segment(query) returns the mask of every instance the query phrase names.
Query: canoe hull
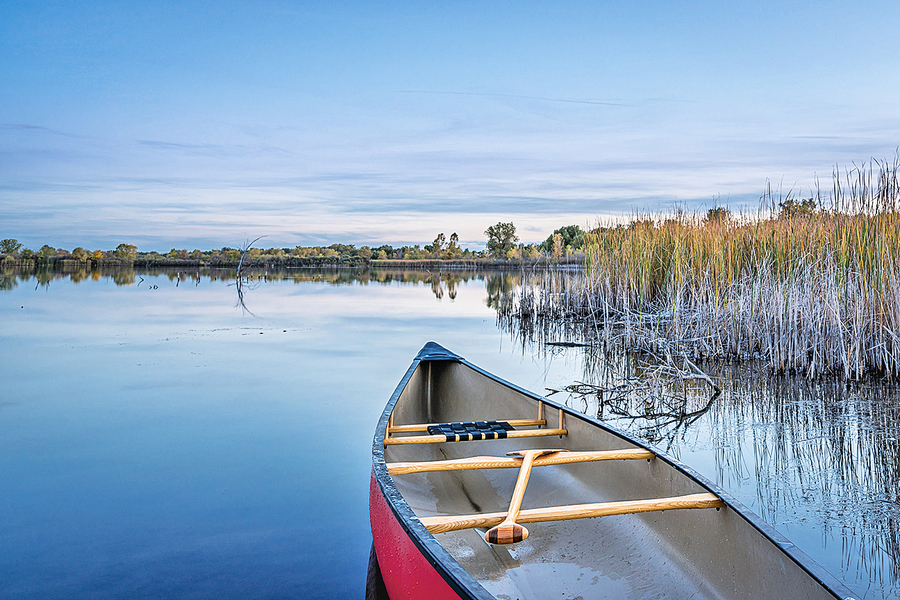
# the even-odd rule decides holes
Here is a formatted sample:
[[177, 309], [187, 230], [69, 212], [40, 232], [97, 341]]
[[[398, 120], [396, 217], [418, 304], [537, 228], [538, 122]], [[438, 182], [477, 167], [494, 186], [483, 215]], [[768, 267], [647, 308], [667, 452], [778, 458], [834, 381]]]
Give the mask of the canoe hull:
[[[373, 469], [370, 498], [373, 538], [384, 581], [392, 600], [423, 597], [489, 600], [498, 597], [540, 598], [553, 596], [733, 599], [788, 597], [807, 600], [850, 599], [854, 596], [836, 580], [728, 494], [686, 466], [599, 422], [502, 380], [431, 342], [419, 353], [395, 391], [380, 420], [373, 443]], [[572, 451], [648, 450], [654, 458], [535, 468], [528, 484], [524, 508], [663, 498], [710, 492], [721, 500], [717, 509], [680, 510], [527, 526], [532, 533], [526, 541], [506, 548], [486, 544], [477, 529], [432, 535], [421, 521], [439, 516], [505, 512], [517, 470], [504, 469], [389, 475], [388, 463], [454, 460], [483, 455], [500, 456], [513, 449], [562, 448]], [[541, 414], [547, 421], [543, 427], [566, 431], [564, 436], [411, 444], [396, 444], [396, 438], [419, 434], [400, 431], [412, 423], [534, 419]], [[390, 422], [399, 433], [388, 435]]]
[[370, 482], [369, 508], [374, 547], [384, 585], [390, 600], [460, 600], [460, 595], [454, 591], [426, 558], [399, 521], [386, 500], [373, 473]]

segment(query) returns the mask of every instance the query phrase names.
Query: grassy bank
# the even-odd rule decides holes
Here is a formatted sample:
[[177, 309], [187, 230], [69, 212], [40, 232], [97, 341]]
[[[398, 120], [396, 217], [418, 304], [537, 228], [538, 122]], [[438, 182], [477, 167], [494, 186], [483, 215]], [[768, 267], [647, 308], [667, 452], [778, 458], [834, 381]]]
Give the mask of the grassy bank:
[[690, 356], [734, 359], [761, 358], [777, 371], [797, 371], [813, 376], [835, 372], [851, 379], [873, 373], [900, 376], [900, 190], [897, 160], [892, 163], [874, 163], [842, 173], [835, 171], [832, 190], [801, 202], [793, 198], [775, 198], [770, 191], [764, 198], [770, 211], [752, 217], [734, 218], [722, 211], [710, 211], [706, 216], [678, 213], [661, 220], [634, 221], [628, 226], [600, 229], [589, 235], [586, 245], [586, 273], [580, 284], [546, 292], [533, 289], [522, 294], [512, 311], [521, 319], [551, 319], [577, 321], [587, 326], [586, 334], [608, 344], [620, 344], [629, 349], [680, 352]]

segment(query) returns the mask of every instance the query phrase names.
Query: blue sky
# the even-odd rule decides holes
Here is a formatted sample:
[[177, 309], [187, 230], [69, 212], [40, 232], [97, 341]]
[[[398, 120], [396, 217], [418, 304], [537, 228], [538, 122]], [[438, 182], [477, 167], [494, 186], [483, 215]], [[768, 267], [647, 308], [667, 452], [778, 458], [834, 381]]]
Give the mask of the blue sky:
[[523, 241], [539, 241], [564, 224], [588, 225], [622, 215], [670, 210], [675, 205], [701, 210], [718, 203], [754, 211], [767, 180], [808, 194], [817, 176], [829, 187], [833, 167], [893, 157], [900, 140], [900, 2], [442, 2], [341, 3], [337, 2], [6, 2], [0, 7], [0, 237], [15, 237], [29, 246], [109, 248], [126, 241], [145, 249], [232, 247], [263, 234], [265, 246], [429, 243], [438, 232], [458, 232], [464, 246], [482, 246], [486, 226], [513, 220]]

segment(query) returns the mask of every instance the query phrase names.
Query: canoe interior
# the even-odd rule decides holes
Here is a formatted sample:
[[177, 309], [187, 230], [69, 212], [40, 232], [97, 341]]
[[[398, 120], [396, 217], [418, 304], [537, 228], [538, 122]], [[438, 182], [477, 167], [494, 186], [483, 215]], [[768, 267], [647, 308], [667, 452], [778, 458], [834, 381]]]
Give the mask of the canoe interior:
[[[434, 539], [488, 592], [497, 598], [736, 598], [772, 598], [788, 596], [795, 599], [832, 598], [838, 597], [736, 511], [727, 506], [720, 509], [680, 510], [528, 525], [529, 539], [510, 546], [491, 546], [482, 539], [484, 528], [437, 534]], [[394, 424], [537, 418], [539, 399], [462, 362], [438, 360], [420, 362], [398, 397], [392, 413]], [[711, 491], [664, 458], [537, 467], [532, 471], [522, 508], [679, 496]], [[391, 479], [417, 517], [506, 511], [517, 475], [515, 468], [394, 475]], [[641, 446], [586, 419], [568, 413], [565, 418], [566, 436], [385, 446], [385, 462], [446, 460], [481, 455], [501, 456], [510, 451], [532, 448], [562, 448], [582, 451], [636, 448]], [[544, 412], [550, 428], [556, 427], [557, 408], [548, 404]]]

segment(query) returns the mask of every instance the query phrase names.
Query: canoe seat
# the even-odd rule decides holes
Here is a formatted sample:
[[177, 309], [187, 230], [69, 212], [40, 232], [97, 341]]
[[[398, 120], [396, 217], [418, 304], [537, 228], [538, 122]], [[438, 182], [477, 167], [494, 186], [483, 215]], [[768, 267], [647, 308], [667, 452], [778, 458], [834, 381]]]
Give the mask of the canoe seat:
[[431, 435], [443, 435], [448, 442], [458, 441], [503, 439], [507, 437], [507, 432], [516, 430], [509, 422], [492, 420], [493, 421], [461, 422], [441, 423], [427, 426], [427, 432]]
[[[534, 437], [565, 436], [568, 432], [564, 427], [564, 412], [562, 408], [558, 408], [558, 427], [541, 429], [548, 424], [544, 416], [544, 402], [539, 400], [537, 419], [513, 419], [439, 423], [427, 423], [395, 425], [391, 414], [384, 441], [385, 445], [431, 443]], [[426, 435], [396, 436], [410, 433], [428, 433]], [[536, 429], [515, 429], [518, 427], [536, 427]]]

